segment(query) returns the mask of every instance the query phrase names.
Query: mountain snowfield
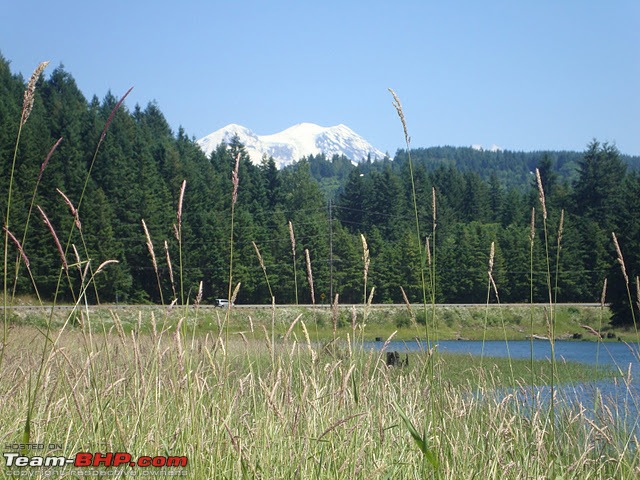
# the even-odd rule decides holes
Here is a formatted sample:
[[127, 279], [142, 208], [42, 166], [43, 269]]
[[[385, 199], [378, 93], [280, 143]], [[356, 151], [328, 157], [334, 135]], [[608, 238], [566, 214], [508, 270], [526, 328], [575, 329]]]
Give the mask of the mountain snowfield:
[[342, 124], [330, 127], [324, 127], [311, 123], [300, 123], [278, 133], [267, 135], [257, 135], [246, 127], [235, 124], [228, 125], [196, 141], [207, 156], [222, 143], [229, 144], [235, 135], [245, 147], [253, 163], [260, 163], [264, 155], [268, 157], [273, 157], [278, 169], [291, 164], [306, 156], [324, 154], [329, 159], [334, 155], [344, 155], [355, 163], [365, 159], [370, 155], [372, 160], [385, 158], [385, 154], [373, 146], [363, 138], [348, 127]]

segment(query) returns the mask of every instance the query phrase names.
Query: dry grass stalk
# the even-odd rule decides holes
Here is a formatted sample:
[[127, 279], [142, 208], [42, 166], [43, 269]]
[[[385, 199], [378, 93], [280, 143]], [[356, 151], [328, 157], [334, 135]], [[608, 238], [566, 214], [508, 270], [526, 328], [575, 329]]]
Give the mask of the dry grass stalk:
[[318, 442], [321, 439], [326, 435], [339, 426], [354, 418], [360, 417], [361, 416], [366, 414], [364, 413], [357, 413], [359, 414], [354, 414], [347, 417], [339, 420], [332, 425], [323, 432], [317, 439]]
[[56, 190], [62, 197], [65, 203], [67, 204], [74, 219], [74, 223], [76, 227], [79, 231], [82, 231], [82, 227], [80, 222], [78, 210], [75, 207], [70, 200], [60, 189], [56, 188]]
[[114, 118], [117, 111], [120, 107], [130, 92], [132, 91], [133, 87], [131, 87], [122, 97], [116, 104], [112, 110], [104, 127], [99, 142], [100, 144], [106, 136], [107, 131], [110, 125]]
[[33, 107], [36, 84], [42, 73], [49, 63], [49, 61], [45, 61], [40, 63], [36, 68], [33, 73], [24, 92], [23, 100], [23, 104], [21, 118], [21, 128], [25, 124], [31, 112]]
[[232, 295], [229, 302], [229, 307], [232, 308], [230, 307], [234, 304], [238, 294], [241, 284], [242, 283], [238, 282], [235, 287], [233, 291]]
[[140, 384], [139, 390], [146, 391], [146, 381], [142, 364], [142, 360], [140, 351], [139, 346], [139, 342], [137, 341], [135, 332], [131, 330], [130, 335], [131, 333], [132, 342], [134, 357], [134, 363], [138, 371], [137, 376], [140, 380], [141, 386]]
[[73, 386], [71, 380], [67, 372], [67, 369], [63, 368], [62, 370], [68, 385], [69, 385], [72, 395], [73, 402], [77, 412], [83, 424], [86, 425], [86, 420], [83, 413], [87, 410], [82, 407], [77, 394], [78, 385], [80, 381], [80, 378]]
[[558, 244], [558, 250], [560, 250], [561, 246], [561, 242], [563, 233], [564, 223], [564, 209], [562, 209], [560, 218], [559, 222], [558, 233], [557, 246]]
[[200, 281], [198, 291], [195, 300], [195, 306], [199, 306], [201, 302], [203, 294], [203, 281]]
[[536, 168], [536, 178], [539, 194], [539, 201], [540, 201], [543, 213], [543, 218], [546, 222], [547, 218], [547, 213], [546, 206], [545, 195], [540, 174], [539, 169]]
[[[177, 298], [176, 288], [175, 287], [174, 276], [172, 266], [169, 249], [167, 240], [165, 240], [164, 243], [164, 247], [166, 255], [166, 259], [168, 267], [169, 274], [171, 286], [174, 298]], [[150, 241], [149, 239], [148, 242]]]
[[496, 298], [499, 304], [499, 296], [497, 286], [494, 279], [493, 275], [493, 271], [495, 255], [495, 242], [491, 242], [490, 250], [489, 265], [488, 275], [490, 283], [494, 291]]
[[551, 342], [553, 343], [554, 339], [552, 335], [552, 328], [549, 315], [546, 306], [543, 310], [545, 322], [547, 329], [548, 336]]
[[390, 343], [393, 337], [397, 334], [397, 330], [396, 330], [389, 336], [383, 345], [380, 351], [380, 355], [382, 356], [382, 354], [386, 349]]
[[411, 319], [412, 325], [415, 327], [417, 327], [416, 315], [411, 306], [411, 304], [402, 286], [400, 288], [403, 299], [404, 302], [406, 306]]
[[239, 165], [241, 156], [239, 152], [236, 157], [234, 171], [233, 169], [232, 176], [233, 189], [232, 198], [232, 204], [235, 205], [237, 198], [237, 194], [239, 182]]
[[267, 347], [269, 354], [269, 355], [272, 359], [274, 354], [273, 343], [270, 338], [269, 333], [267, 330], [266, 326], [263, 324], [261, 324], [265, 338]]
[[[124, 332], [123, 326], [121, 321], [117, 313], [110, 309], [110, 314], [113, 320], [118, 336], [120, 339], [123, 347], [127, 348], [126, 336]], [[155, 320], [153, 324], [155, 326]]]
[[305, 254], [307, 273], [307, 277], [310, 288], [310, 289], [312, 304], [315, 305], [315, 296], [312, 271], [310, 258], [309, 251], [308, 249], [305, 249]]
[[263, 259], [263, 258], [255, 241], [251, 241], [252, 244], [256, 253], [260, 265], [263, 271], [265, 271], [265, 265]]
[[495, 294], [497, 302], [500, 303], [499, 298], [498, 290], [493, 276], [492, 273], [489, 273], [489, 278], [490, 282]]
[[605, 306], [605, 302], [607, 289], [607, 278], [605, 278], [603, 283], [603, 287], [601, 295], [600, 303], [601, 307], [604, 307]]
[[427, 265], [430, 267], [432, 264], [432, 260], [430, 242], [430, 238], [431, 237], [427, 236], [425, 242], [425, 248], [427, 260]]
[[370, 262], [370, 254], [366, 240], [365, 236], [361, 233], [361, 239], [363, 250], [363, 266], [364, 264], [363, 274], [365, 293], [366, 298], [366, 287], [367, 283], [368, 273]]
[[530, 237], [530, 242], [532, 245], [535, 237], [535, 207], [532, 207], [531, 217], [530, 230], [530, 234], [529, 239]]
[[357, 325], [357, 313], [355, 307], [355, 305], [352, 305], [352, 311], [351, 309], [352, 316], [351, 314], [352, 333], [355, 340], [355, 332]]
[[308, 331], [305, 324], [303, 320], [300, 320], [307, 346], [312, 358], [312, 361], [314, 364], [317, 356], [316, 353], [312, 347]]
[[290, 237], [292, 252], [293, 257], [295, 258], [296, 252], [296, 243], [293, 226], [291, 221], [289, 221], [288, 224]]
[[345, 395], [347, 387], [348, 381], [350, 377], [356, 366], [356, 365], [354, 362], [346, 374], [343, 378], [342, 384], [341, 387], [341, 393], [342, 401], [346, 400], [345, 399]]
[[57, 141], [52, 147], [49, 151], [45, 159], [41, 165], [38, 177], [36, 183], [39, 183], [42, 177], [44, 171], [52, 155], [62, 140], [61, 136]]
[[68, 271], [68, 265], [64, 251], [56, 233], [51, 223], [42, 208], [38, 204], [37, 208], [45, 224], [49, 230], [54, 240], [56, 247], [61, 258], [62, 263], [65, 271]]
[[636, 301], [637, 307], [640, 311], [640, 277], [638, 276], [635, 277], [636, 293]]
[[157, 324], [155, 319], [155, 315], [153, 311], [152, 309], [151, 314], [151, 322], [153, 338], [154, 344], [157, 338]]
[[410, 144], [410, 137], [408, 133], [407, 126], [401, 103], [398, 96], [390, 87], [389, 92], [391, 93], [394, 100], [392, 103], [401, 121], [403, 128], [405, 139], [407, 146]]
[[587, 325], [581, 325], [582, 328], [586, 330], [590, 333], [595, 336], [599, 339], [601, 340], [602, 338], [601, 334], [598, 332], [593, 328]]
[[178, 362], [181, 370], [184, 371], [184, 365], [183, 360], [184, 352], [182, 344], [180, 332], [182, 324], [184, 317], [181, 317], [179, 320], [175, 330], [174, 337], [175, 346], [176, 346]]
[[157, 263], [153, 245], [148, 229], [144, 220], [143, 218], [141, 221], [147, 242], [147, 247], [152, 259], [152, 265], [157, 275], [158, 272], [158, 265]]
[[3, 229], [7, 234], [11, 240], [16, 246], [21, 257], [26, 267], [29, 268], [30, 264], [28, 257], [27, 257], [19, 240], [5, 227], [3, 227]]
[[612, 234], [613, 240], [617, 255], [617, 262], [621, 265], [621, 269], [627, 288], [629, 284], [629, 278], [627, 273], [625, 264], [621, 249], [616, 235], [613, 231]]
[[491, 273], [492, 275], [494, 265], [495, 247], [495, 242], [492, 241], [490, 247], [489, 267], [489, 271], [488, 272], [491, 277]]
[[186, 180], [183, 180], [180, 191], [178, 203], [177, 214], [177, 220], [178, 230], [181, 231], [182, 217], [183, 204], [184, 196], [186, 185]]
[[[72, 248], [74, 255], [76, 261], [75, 264], [71, 265], [73, 268], [73, 266], [77, 267], [78, 271], [82, 274], [82, 270], [81, 268], [82, 262], [78, 251], [75, 244], [72, 244]], [[83, 276], [83, 280], [84, 282], [84, 278]]]
[[296, 324], [300, 319], [302, 316], [302, 314], [299, 314], [294, 320], [289, 327], [283, 338], [283, 340], [287, 340], [288, 337]]
[[432, 214], [433, 228], [435, 229], [437, 224], [436, 205], [436, 191], [435, 187], [432, 187]]
[[372, 304], [372, 302], [375, 290], [375, 287], [372, 287], [369, 294], [367, 301], [367, 307], [370, 307]]

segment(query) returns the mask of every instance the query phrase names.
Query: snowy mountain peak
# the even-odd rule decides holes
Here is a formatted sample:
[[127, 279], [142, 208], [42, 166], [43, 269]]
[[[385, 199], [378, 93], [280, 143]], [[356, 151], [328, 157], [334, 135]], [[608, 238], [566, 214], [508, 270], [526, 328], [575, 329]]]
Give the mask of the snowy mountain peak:
[[343, 155], [355, 162], [358, 162], [370, 155], [372, 159], [382, 159], [385, 155], [348, 127], [342, 124], [331, 127], [324, 127], [311, 123], [299, 123], [280, 132], [269, 135], [257, 135], [247, 128], [236, 124], [231, 124], [208, 135], [197, 142], [203, 151], [208, 155], [221, 143], [229, 144], [236, 135], [245, 147], [253, 163], [259, 163], [264, 155], [274, 158], [278, 168], [291, 164], [306, 156], [324, 154], [328, 159], [335, 155]]
[[475, 150], [482, 151], [499, 152], [503, 150], [499, 145], [493, 144], [487, 149], [484, 148], [483, 145], [479, 144], [473, 144], [472, 146], [471, 144], [471, 148]]

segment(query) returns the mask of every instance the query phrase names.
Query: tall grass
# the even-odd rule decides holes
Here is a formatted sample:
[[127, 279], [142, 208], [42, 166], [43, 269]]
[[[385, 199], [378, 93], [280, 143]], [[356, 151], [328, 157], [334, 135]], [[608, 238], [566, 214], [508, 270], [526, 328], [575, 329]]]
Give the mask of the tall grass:
[[[23, 103], [13, 155], [10, 165], [9, 179], [7, 193], [7, 203], [3, 226], [4, 238], [3, 277], [3, 339], [2, 351], [0, 353], [0, 367], [4, 359], [4, 352], [7, 340], [9, 308], [10, 302], [8, 296], [8, 275], [9, 259], [8, 255], [9, 239], [15, 239], [14, 235], [10, 234], [14, 177], [19, 146], [23, 127], [27, 121], [32, 110], [35, 99], [35, 91], [37, 82], [49, 62], [47, 61], [39, 64], [34, 71], [25, 90], [23, 98]], [[26, 266], [30, 264], [25, 256], [21, 245], [17, 244], [19, 250]], [[16, 265], [16, 269], [20, 268]]]
[[[42, 210], [60, 260], [60, 284], [81, 285], [73, 291], [74, 309], [60, 320], [52, 307], [43, 328], [8, 324], [7, 307], [0, 373], [0, 436], [6, 444], [37, 442], [46, 445], [38, 454], [71, 456], [80, 451], [124, 451], [135, 455], [188, 456], [188, 465], [181, 471], [191, 478], [573, 478], [635, 478], [640, 472], [640, 453], [623, 412], [611, 409], [601, 397], [598, 408], [552, 400], [549, 414], [543, 392], [526, 389], [529, 378], [542, 379], [541, 364], [530, 360], [530, 371], [515, 370], [509, 358], [506, 370], [489, 361], [480, 363], [438, 354], [433, 341], [438, 339], [436, 312], [436, 191], [432, 189], [432, 227], [423, 244], [414, 187], [415, 207], [427, 344], [404, 368], [387, 367], [383, 353], [397, 333], [391, 333], [380, 352], [362, 348], [375, 289], [368, 281], [370, 253], [363, 235], [363, 304], [359, 314], [353, 306], [350, 327], [337, 327], [343, 315], [336, 295], [331, 308], [332, 332], [330, 344], [319, 343], [309, 330], [318, 326], [310, 251], [304, 249], [311, 304], [307, 310], [276, 310], [267, 272], [256, 242], [254, 248], [273, 301], [269, 319], [255, 319], [229, 307], [224, 313], [200, 314], [202, 283], [192, 303], [183, 283], [182, 232], [183, 202], [188, 192], [184, 181], [178, 195], [175, 232], [179, 250], [178, 274], [180, 285], [176, 290], [168, 247], [166, 253], [173, 299], [166, 306], [153, 241], [143, 221], [144, 237], [156, 275], [162, 305], [156, 310], [139, 310], [133, 321], [113, 310], [108, 318], [100, 317], [86, 301], [86, 292], [111, 261], [107, 260], [94, 268], [86, 252], [60, 241], [53, 224]], [[228, 297], [233, 303], [240, 287], [234, 280], [234, 216], [239, 185], [239, 156], [232, 175]], [[28, 256], [10, 232], [10, 210], [5, 214], [5, 308], [7, 303], [8, 250], [10, 242], [18, 249], [17, 259], [28, 266]], [[75, 206], [69, 201], [74, 231], [81, 236], [81, 195]], [[33, 478], [66, 475], [66, 468], [32, 468]], [[489, 254], [489, 290], [498, 300], [498, 288], [492, 274], [493, 255]], [[559, 382], [555, 355], [548, 378], [553, 389]], [[409, 148], [409, 139], [399, 99], [393, 96]], [[550, 293], [550, 335], [553, 343], [555, 310]], [[295, 239], [289, 222], [294, 268], [297, 289]], [[97, 150], [124, 97], [107, 120]], [[121, 476], [130, 475], [129, 467], [108, 471]], [[284, 333], [276, 337], [276, 314]], [[631, 372], [626, 374], [630, 394]], [[76, 274], [81, 282], [69, 281]]]

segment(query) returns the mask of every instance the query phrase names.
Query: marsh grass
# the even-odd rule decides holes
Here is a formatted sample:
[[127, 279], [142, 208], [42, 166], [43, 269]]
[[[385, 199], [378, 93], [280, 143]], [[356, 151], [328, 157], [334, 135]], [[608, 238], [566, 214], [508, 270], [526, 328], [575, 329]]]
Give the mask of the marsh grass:
[[[67, 330], [44, 365], [41, 400], [33, 412], [33, 438], [46, 443], [63, 443], [65, 455], [88, 449], [189, 456], [189, 478], [338, 478], [422, 478], [432, 473], [423, 469], [418, 450], [408, 449], [405, 429], [393, 412], [396, 403], [413, 423], [428, 413], [424, 398], [434, 394], [422, 373], [421, 354], [414, 357], [407, 368], [388, 368], [378, 352], [345, 349], [339, 355], [318, 349], [295, 334], [271, 347], [257, 326], [245, 339], [234, 337], [225, 345], [227, 368], [222, 366], [222, 352], [214, 335], [198, 336], [193, 343], [178, 342], [173, 328], [142, 335], [117, 335], [113, 330], [92, 334], [90, 352], [77, 347], [86, 341], [82, 331]], [[511, 393], [496, 395], [511, 375], [506, 361], [480, 368], [471, 357], [439, 355], [453, 382], [441, 382], [439, 422], [430, 421], [426, 439], [437, 453], [441, 477], [460, 478], [483, 472], [483, 478], [548, 476], [552, 457], [567, 474], [566, 478], [605, 478], [617, 472], [631, 475], [638, 464], [637, 452], [624, 449], [614, 417], [593, 417], [581, 406], [561, 408], [559, 438], [563, 451], [553, 455], [544, 439], [549, 420], [528, 410], [527, 400]], [[33, 327], [15, 327], [10, 331], [6, 365], [1, 373], [3, 378], [1, 415], [8, 420], [0, 430], [5, 440], [20, 435], [30, 370], [38, 367], [39, 357], [25, 352], [24, 338], [33, 339], [26, 345], [37, 352], [43, 339]], [[528, 375], [528, 361], [522, 362], [522, 382]], [[92, 357], [94, 372], [87, 365], [87, 357]], [[151, 323], [151, 318], [142, 318], [141, 323]]]
[[[304, 249], [312, 308], [276, 310], [275, 303], [262, 314], [233, 308], [210, 310], [201, 309], [201, 294], [184, 293], [181, 239], [182, 206], [187, 185], [183, 181], [179, 194], [175, 230], [178, 247], [178, 288], [171, 268], [171, 301], [152, 309], [132, 311], [91, 309], [85, 295], [103, 269], [110, 267], [108, 258], [96, 267], [83, 249], [71, 244], [71, 231], [65, 244], [59, 240], [53, 224], [43, 212], [61, 262], [58, 292], [68, 284], [74, 301], [68, 310], [50, 308], [39, 327], [17, 319], [7, 309], [15, 300], [7, 290], [9, 240], [20, 250], [9, 234], [10, 207], [5, 215], [4, 296], [4, 332], [0, 370], [0, 435], [5, 444], [37, 442], [48, 446], [38, 454], [73, 456], [77, 451], [130, 452], [134, 455], [186, 456], [188, 478], [549, 478], [636, 478], [640, 473], [640, 460], [635, 433], [628, 428], [632, 409], [617, 409], [598, 393], [592, 407], [573, 402], [552, 389], [551, 403], [545, 400], [543, 391], [529, 388], [531, 377], [552, 386], [594, 374], [582, 367], [544, 362], [484, 359], [479, 365], [472, 357], [443, 355], [435, 346], [412, 355], [408, 366], [389, 368], [385, 361], [385, 350], [399, 332], [394, 324], [381, 351], [363, 349], [366, 336], [389, 327], [384, 316], [372, 308], [375, 286], [367, 286], [369, 251], [363, 236], [363, 305], [340, 308], [337, 295], [331, 309], [316, 308], [310, 252]], [[432, 227], [420, 256], [425, 327], [420, 331], [409, 301], [405, 333], [433, 340], [443, 333], [438, 318], [446, 312], [435, 304], [436, 191], [432, 190]], [[488, 304], [484, 313], [470, 318], [484, 324], [486, 339], [493, 333], [509, 338], [502, 305], [497, 317], [490, 316]], [[535, 321], [545, 323], [555, 342], [559, 313], [550, 295], [550, 321], [531, 307], [531, 331]], [[233, 302], [241, 286], [234, 282], [233, 224], [231, 225], [228, 298]], [[81, 216], [82, 193], [75, 206], [69, 201], [74, 228], [82, 239]], [[237, 156], [232, 176], [231, 218], [233, 222], [239, 184]], [[161, 288], [153, 242], [144, 224], [141, 241], [145, 241]], [[34, 469], [31, 478], [65, 476], [65, 469]], [[89, 176], [105, 134], [126, 94], [108, 117], [90, 166]], [[404, 114], [396, 95], [392, 92], [408, 146], [409, 140]], [[423, 246], [414, 187], [414, 204], [418, 245]], [[630, 370], [618, 378], [632, 395]], [[289, 222], [297, 297], [293, 227]], [[129, 466], [114, 473], [127, 476]], [[261, 261], [265, 282], [270, 280]], [[496, 330], [488, 328], [494, 317]], [[326, 342], [319, 341], [326, 328]], [[172, 264], [166, 247], [167, 265]]]

